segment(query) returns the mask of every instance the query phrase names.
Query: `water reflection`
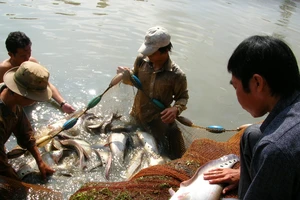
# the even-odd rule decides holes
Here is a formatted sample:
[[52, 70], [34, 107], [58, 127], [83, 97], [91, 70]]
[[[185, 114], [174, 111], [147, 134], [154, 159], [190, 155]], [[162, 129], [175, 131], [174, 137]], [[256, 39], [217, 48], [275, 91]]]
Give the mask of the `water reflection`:
[[101, 8], [105, 8], [110, 5], [108, 3], [107, 4], [108, 0], [101, 0], [98, 2], [96, 7]]
[[81, 5], [81, 4], [82, 3], [68, 0], [54, 0], [57, 1], [61, 1], [65, 3], [65, 4], [76, 5], [76, 6]]
[[[285, 29], [287, 29], [289, 25], [290, 19], [295, 11], [297, 7], [297, 4], [294, 2], [290, 0], [284, 0], [282, 4], [282, 5], [279, 6], [280, 10], [280, 17], [275, 24], [284, 28]], [[274, 36], [278, 38], [285, 39], [285, 37], [286, 37], [284, 33], [276, 32], [274, 32], [273, 35]]]
[[286, 27], [287, 26], [289, 22], [289, 17], [290, 19], [292, 15], [295, 10], [296, 6], [297, 7], [295, 2], [289, 0], [285, 0], [282, 5], [279, 6], [281, 10], [281, 19], [279, 19], [277, 25], [284, 26]]

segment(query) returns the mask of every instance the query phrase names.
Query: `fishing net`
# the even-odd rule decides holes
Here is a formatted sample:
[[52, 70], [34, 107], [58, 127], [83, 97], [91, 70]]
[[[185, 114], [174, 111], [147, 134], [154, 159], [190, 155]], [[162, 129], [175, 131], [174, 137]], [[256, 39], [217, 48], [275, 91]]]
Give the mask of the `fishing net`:
[[[239, 141], [241, 132], [234, 131], [230, 132], [226, 131], [227, 136], [229, 140], [225, 142], [218, 142], [219, 134], [209, 132], [206, 128], [189, 125], [185, 125], [178, 120], [176, 124], [181, 131], [184, 139], [184, 144], [187, 150], [181, 159], [174, 160], [162, 165], [158, 165], [146, 168], [142, 170], [129, 179], [124, 180], [121, 175], [122, 169], [117, 169], [111, 174], [109, 182], [103, 178], [102, 172], [104, 168], [99, 171], [95, 172], [76, 174], [71, 178], [60, 178], [59, 181], [69, 180], [63, 185], [69, 185], [71, 189], [75, 183], [70, 185], [73, 179], [85, 184], [77, 192], [73, 191], [70, 199], [169, 199], [170, 195], [168, 189], [172, 187], [176, 192], [180, 183], [192, 177], [198, 168], [207, 162], [216, 159], [225, 155], [234, 153], [238, 155]], [[131, 109], [134, 97], [136, 93], [136, 89], [123, 84], [119, 84], [112, 88], [104, 95], [99, 103], [94, 107], [88, 110], [87, 113], [91, 113], [96, 115], [105, 117], [115, 113], [122, 116], [122, 124], [131, 123], [131, 118], [129, 114]], [[91, 134], [82, 128], [83, 123], [78, 122], [72, 129], [68, 130], [68, 133], [80, 133], [81, 137], [88, 141], [96, 141], [97, 134]], [[84, 108], [92, 98], [88, 95], [80, 107]], [[236, 190], [228, 195], [236, 196]], [[88, 182], [85, 180], [98, 180], [98, 182]], [[61, 191], [66, 196], [70, 191]], [[69, 118], [62, 118], [62, 124]], [[47, 185], [55, 188], [51, 182]], [[55, 184], [55, 179], [52, 183]], [[87, 177], [94, 175], [94, 177]]]
[[[101, 115], [108, 115], [113, 112], [122, 115], [124, 119], [128, 121], [128, 124], [132, 120], [129, 114], [133, 103], [134, 97], [137, 91], [136, 88], [126, 85], [122, 84], [118, 84], [112, 88], [103, 96], [101, 101], [99, 105], [89, 111], [95, 113], [101, 113]], [[184, 124], [178, 120], [176, 120], [176, 124], [182, 133], [184, 139], [185, 147], [188, 148], [194, 140], [203, 138], [207, 138], [218, 141], [222, 140], [219, 134], [226, 134], [226, 138], [229, 138], [237, 132], [234, 130], [222, 130], [225, 132], [218, 132], [220, 133], [212, 132], [208, 131], [206, 127], [196, 126], [191, 124], [187, 125], [187, 123]]]
[[42, 186], [38, 185], [30, 184], [18, 181], [15, 180], [7, 177], [1, 176], [0, 177], [0, 199], [7, 200], [33, 199], [37, 199], [58, 200], [62, 200], [62, 195], [60, 192], [56, 192], [52, 190]]
[[[210, 132], [204, 128], [200, 127], [194, 127], [185, 125], [178, 121], [177, 120], [177, 125], [183, 134], [185, 145], [187, 149], [186, 153], [179, 159], [173, 160], [165, 164], [152, 166], [141, 170], [127, 181], [111, 182], [90, 182], [85, 184], [70, 197], [71, 200], [84, 199], [137, 199], [141, 200], [146, 199], [156, 199], [160, 200], [168, 199], [171, 197], [168, 191], [172, 187], [175, 191], [178, 189], [181, 182], [191, 178], [199, 167], [211, 160], [217, 159], [228, 154], [234, 154], [239, 155], [239, 146], [240, 138], [244, 131], [225, 131], [229, 138], [226, 142], [217, 141], [218, 134]], [[117, 110], [121, 109], [124, 115], [130, 111], [135, 91], [127, 88], [120, 84], [119, 86], [112, 88], [103, 99], [103, 102], [109, 103], [112, 108]], [[127, 90], [125, 98], [128, 100], [124, 108], [124, 101], [119, 102], [117, 96], [124, 92], [126, 90]], [[237, 190], [233, 190], [224, 197], [237, 197]], [[122, 108], [118, 108], [120, 103], [123, 103]], [[238, 168], [239, 164], [237, 163], [233, 168]], [[118, 100], [115, 103], [112, 99]], [[110, 98], [110, 100], [106, 100], [106, 98]]]
[[[239, 155], [239, 144], [240, 138], [243, 133], [243, 129], [235, 134], [227, 142], [219, 142], [205, 138], [194, 140], [182, 158], [174, 160], [162, 165], [153, 166], [142, 170], [129, 180], [115, 183], [107, 182], [95, 182], [87, 183], [84, 185], [75, 193], [70, 197], [71, 200], [86, 199], [131, 199], [148, 200], [152, 199], [165, 200], [171, 197], [168, 191], [169, 188], [173, 188], [176, 192], [181, 182], [191, 178], [199, 167], [211, 160], [217, 159], [225, 155], [233, 153], [234, 154]], [[237, 189], [223, 196], [228, 198], [230, 197], [237, 198]], [[239, 164], [237, 163], [233, 168], [238, 168]]]

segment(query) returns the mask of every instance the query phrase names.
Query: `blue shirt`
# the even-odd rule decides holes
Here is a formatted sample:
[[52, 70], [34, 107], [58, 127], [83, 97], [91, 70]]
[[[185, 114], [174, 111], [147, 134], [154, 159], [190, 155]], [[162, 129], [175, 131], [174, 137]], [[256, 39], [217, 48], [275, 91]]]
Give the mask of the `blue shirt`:
[[245, 200], [257, 200], [261, 199], [268, 200], [274, 199], [279, 200], [291, 200], [300, 199], [300, 92], [296, 92], [290, 97], [285, 99], [281, 99], [270, 113], [263, 123], [260, 128], [263, 135], [261, 139], [254, 148], [253, 160], [252, 160], [250, 168], [252, 181], [244, 197]]

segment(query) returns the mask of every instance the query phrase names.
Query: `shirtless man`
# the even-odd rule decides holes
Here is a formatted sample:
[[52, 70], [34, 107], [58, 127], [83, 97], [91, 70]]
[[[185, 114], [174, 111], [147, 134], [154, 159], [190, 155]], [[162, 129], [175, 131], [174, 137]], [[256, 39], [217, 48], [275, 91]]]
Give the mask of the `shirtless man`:
[[[29, 38], [22, 32], [17, 31], [15, 32], [11, 32], [8, 36], [5, 43], [8, 52], [9, 58], [0, 63], [0, 83], [2, 83], [4, 74], [9, 70], [14, 67], [20, 66], [24, 61], [30, 61], [38, 63], [38, 62], [35, 58], [31, 57], [31, 46], [32, 44], [30, 38]], [[63, 111], [69, 114], [75, 111], [75, 109], [69, 104], [65, 101], [56, 87], [50, 83], [49, 84], [50, 89], [51, 87], [52, 93], [52, 97], [60, 106]]]

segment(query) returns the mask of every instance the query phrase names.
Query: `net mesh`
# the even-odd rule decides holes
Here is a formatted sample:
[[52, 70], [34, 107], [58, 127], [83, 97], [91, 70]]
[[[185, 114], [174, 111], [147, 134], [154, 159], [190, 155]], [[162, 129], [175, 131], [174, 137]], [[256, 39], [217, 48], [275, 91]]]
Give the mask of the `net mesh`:
[[[165, 200], [170, 199], [169, 188], [172, 188], [176, 191], [179, 187], [180, 183], [191, 178], [198, 168], [209, 161], [216, 159], [228, 154], [234, 154], [239, 155], [239, 144], [240, 138], [243, 133], [243, 130], [235, 133], [230, 139], [225, 142], [220, 142], [210, 139], [204, 137], [205, 134], [210, 134], [206, 131], [203, 135], [203, 130], [195, 129], [189, 127], [190, 130], [186, 132], [187, 145], [190, 141], [191, 144], [182, 158], [174, 160], [162, 165], [151, 166], [142, 170], [130, 179], [127, 181], [123, 181], [115, 183], [109, 182], [95, 182], [87, 183], [71, 196], [69, 200], [88, 199], [131, 199], [148, 200], [152, 199]], [[237, 198], [237, 190], [233, 190], [224, 196], [226, 198]], [[239, 168], [239, 163], [236, 163], [233, 168]], [[186, 127], [182, 126], [183, 130], [186, 130]], [[198, 135], [193, 135], [196, 131]], [[199, 138], [194, 140], [193, 138]]]

